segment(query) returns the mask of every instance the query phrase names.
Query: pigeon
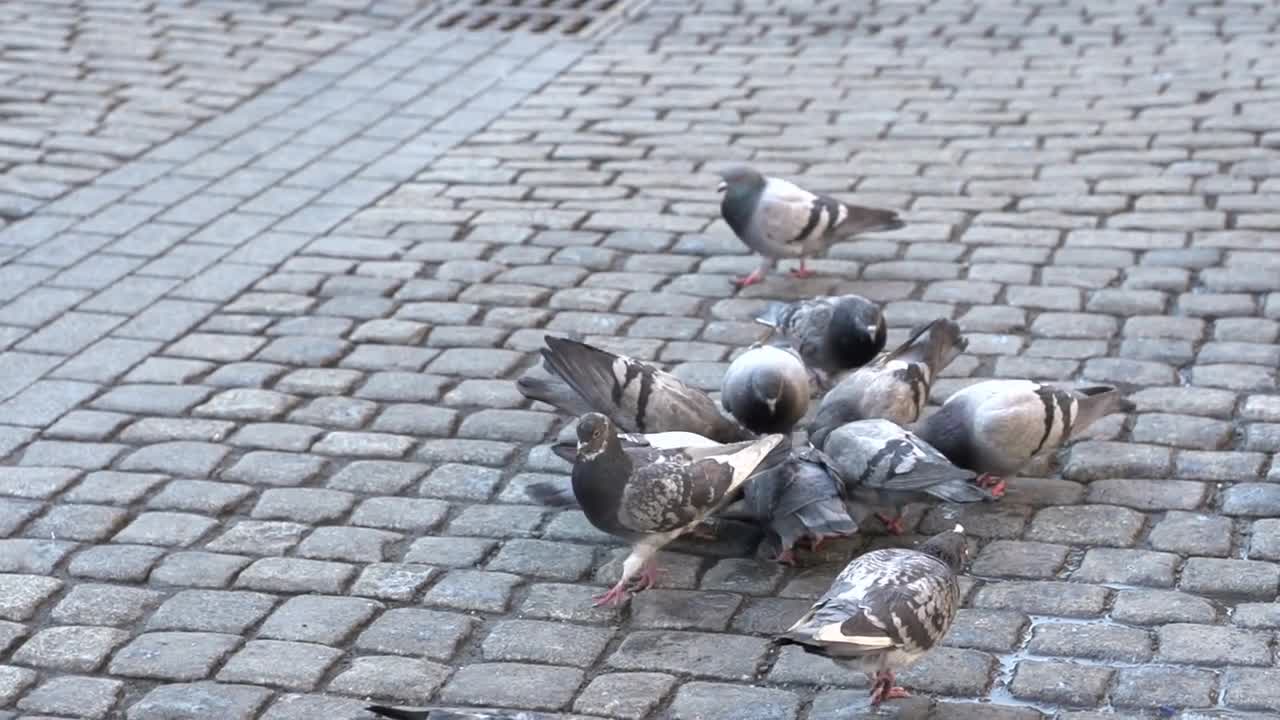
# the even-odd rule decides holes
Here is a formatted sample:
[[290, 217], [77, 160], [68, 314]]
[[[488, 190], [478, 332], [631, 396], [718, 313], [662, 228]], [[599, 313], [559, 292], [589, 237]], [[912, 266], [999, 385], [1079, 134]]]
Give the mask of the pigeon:
[[820, 451], [810, 447], [791, 449], [784, 461], [757, 472], [745, 486], [744, 504], [750, 516], [768, 526], [770, 542], [779, 548], [775, 556], [777, 562], [790, 565], [795, 563], [793, 549], [800, 540], [807, 539], [815, 552], [826, 539], [851, 535], [859, 529], [845, 505], [845, 491], [843, 482], [831, 472], [832, 461]]
[[552, 405], [571, 415], [581, 416], [589, 412], [598, 412], [608, 416], [614, 425], [629, 433], [680, 431], [695, 433], [720, 443], [730, 443], [754, 439], [755, 435], [723, 415], [710, 395], [688, 385], [673, 375], [633, 358], [608, 352], [585, 343], [547, 335], [542, 353], [544, 366], [553, 377], [543, 378], [527, 375], [517, 380], [517, 388], [525, 397]]
[[871, 365], [861, 368], [844, 378], [824, 396], [808, 429], [810, 441], [817, 446], [821, 446], [827, 434], [839, 426], [857, 420], [882, 418], [904, 426], [915, 422], [928, 400], [932, 381], [968, 346], [956, 323], [948, 319], [938, 319], [919, 328], [898, 348], [881, 356]]
[[807, 367], [831, 374], [860, 367], [871, 361], [883, 350], [886, 340], [886, 325], [879, 306], [862, 296], [849, 295], [820, 297], [789, 303], [771, 303], [755, 321], [776, 329], [800, 355]]
[[513, 712], [499, 711], [454, 710], [437, 708], [427, 708], [416, 710], [410, 710], [385, 706], [367, 706], [366, 710], [376, 715], [397, 720], [539, 720], [548, 717], [544, 715], [518, 711]]
[[717, 189], [725, 194], [721, 204], [721, 215], [739, 239], [751, 249], [763, 256], [762, 266], [750, 274], [732, 281], [740, 288], [761, 282], [778, 258], [800, 258], [800, 266], [790, 274], [799, 278], [807, 278], [815, 273], [804, 266], [806, 258], [821, 253], [831, 242], [864, 232], [898, 229], [904, 225], [895, 211], [849, 205], [828, 196], [813, 193], [783, 179], [767, 177], [749, 167], [737, 166], [718, 173], [722, 180]]
[[917, 549], [896, 548], [876, 550], [857, 557], [839, 574], [825, 594], [790, 628], [775, 640], [781, 645], [798, 644], [807, 652], [825, 656], [841, 664], [872, 675], [871, 705], [877, 705], [885, 699], [908, 697], [907, 691], [895, 685], [895, 672], [909, 666], [940, 643], [953, 623], [961, 597], [957, 575], [963, 571], [968, 555], [963, 526], [957, 524], [954, 529], [934, 536]]
[[972, 385], [953, 394], [938, 410], [923, 421], [916, 430], [917, 434], [957, 465], [980, 473], [979, 484], [1003, 490], [1005, 477], [1015, 473], [1038, 455], [1054, 451], [1098, 419], [1114, 412], [1132, 412], [1136, 407], [1113, 386], [1100, 385], [1068, 389], [1026, 380], [989, 380]]
[[721, 405], [745, 428], [756, 433], [770, 433], [789, 432], [807, 412], [810, 399], [809, 377], [803, 361], [791, 350], [769, 345], [758, 345], [747, 350], [731, 363], [722, 380], [721, 391]]
[[895, 515], [876, 514], [891, 534], [902, 534], [901, 508], [907, 503], [932, 497], [948, 502], [963, 503], [994, 500], [998, 494], [975, 484], [976, 473], [957, 467], [937, 450], [912, 433], [887, 420], [871, 419], [844, 424], [827, 435], [823, 447], [832, 467], [845, 483], [849, 497], [873, 505], [885, 503], [895, 506]]
[[[624, 447], [608, 417], [599, 413], [589, 413], [580, 418], [577, 427], [577, 450], [571, 478], [573, 494], [590, 523], [598, 529], [627, 541], [632, 546], [617, 584], [607, 592], [594, 598], [596, 605], [620, 605], [625, 599], [630, 581], [638, 576], [637, 592], [651, 586], [657, 579], [656, 551], [702, 523], [706, 517], [729, 502], [734, 493], [785, 438], [776, 434], [741, 443], [661, 448], [650, 446]], [[562, 491], [547, 483], [532, 483], [527, 490], [536, 499], [547, 504], [562, 503]]]

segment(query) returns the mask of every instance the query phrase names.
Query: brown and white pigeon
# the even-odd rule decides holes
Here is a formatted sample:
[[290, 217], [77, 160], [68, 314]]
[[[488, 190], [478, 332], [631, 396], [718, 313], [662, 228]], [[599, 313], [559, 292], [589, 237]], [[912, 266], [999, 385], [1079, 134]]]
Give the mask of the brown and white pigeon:
[[721, 384], [721, 405], [745, 428], [756, 433], [771, 433], [790, 432], [808, 411], [810, 396], [809, 376], [803, 362], [795, 352], [786, 348], [764, 345], [750, 348], [735, 359], [726, 371]]
[[615, 354], [578, 341], [547, 335], [542, 353], [544, 368], [551, 374], [547, 378], [526, 375], [517, 381], [517, 388], [527, 398], [552, 405], [569, 415], [580, 416], [588, 412], [602, 412], [623, 432], [636, 433], [683, 431], [697, 434], [718, 442], [738, 442], [754, 438], [753, 434], [722, 414], [715, 401], [706, 393], [690, 386], [671, 374], [631, 357]]
[[775, 560], [785, 564], [794, 564], [794, 548], [801, 540], [808, 540], [812, 549], [817, 550], [826, 539], [851, 535], [859, 529], [845, 505], [845, 485], [831, 470], [832, 461], [820, 451], [810, 447], [792, 449], [785, 460], [757, 473], [745, 487], [743, 505], [749, 515], [766, 526], [769, 545], [777, 545]]
[[853, 294], [837, 296], [824, 296], [788, 303], [771, 303], [755, 321], [772, 328], [796, 350], [807, 367], [829, 376], [868, 364], [883, 350], [886, 340], [886, 326], [880, 307], [866, 298]]
[[776, 640], [782, 644], [798, 644], [807, 652], [822, 655], [872, 676], [871, 704], [877, 705], [885, 699], [907, 697], [909, 693], [895, 685], [895, 675], [938, 645], [951, 627], [961, 599], [957, 575], [963, 571], [968, 554], [963, 527], [957, 524], [954, 529], [934, 536], [916, 550], [896, 548], [871, 551], [851, 561], [809, 611]]
[[915, 422], [928, 400], [932, 382], [968, 346], [956, 323], [948, 319], [938, 319], [919, 328], [899, 347], [845, 377], [823, 397], [808, 430], [810, 441], [821, 448], [827, 433], [844, 424], [858, 420], [882, 418], [904, 426]]
[[956, 466], [938, 451], [917, 436], [894, 423], [884, 419], [870, 419], [845, 424], [827, 435], [823, 447], [833, 469], [843, 480], [850, 500], [872, 507], [891, 505], [894, 514], [876, 513], [890, 534], [902, 534], [901, 522], [902, 509], [906, 504], [932, 498], [946, 502], [965, 503], [995, 500], [997, 494], [976, 484], [976, 473]]
[[[638, 577], [637, 592], [651, 586], [657, 579], [658, 570], [655, 555], [661, 548], [698, 526], [706, 517], [724, 505], [774, 449], [786, 440], [783, 435], [768, 435], [757, 440], [733, 444], [658, 448], [652, 446], [624, 447], [611, 421], [601, 413], [588, 413], [577, 424], [577, 451], [572, 473], [572, 493], [587, 518], [597, 529], [623, 539], [631, 545], [631, 552], [624, 562], [621, 579], [607, 592], [595, 598], [597, 605], [617, 605], [625, 600], [631, 580]], [[563, 492], [546, 483], [534, 483], [527, 489], [536, 499], [549, 504], [563, 504]]]
[[916, 429], [917, 434], [957, 465], [980, 473], [979, 483], [984, 486], [1003, 489], [1004, 478], [1015, 473], [1037, 456], [1054, 451], [1102, 417], [1115, 412], [1132, 412], [1135, 407], [1115, 386], [1101, 385], [1072, 389], [1062, 388], [1027, 380], [989, 380], [972, 385], [952, 394], [938, 411], [926, 418]]
[[719, 172], [722, 181], [717, 190], [725, 193], [721, 205], [721, 215], [740, 240], [763, 257], [762, 266], [747, 276], [735, 279], [734, 284], [743, 287], [760, 282], [779, 258], [800, 258], [799, 268], [792, 271], [793, 276], [806, 279], [815, 273], [805, 267], [805, 259], [822, 253], [831, 242], [864, 232], [897, 229], [904, 225], [895, 211], [849, 205], [826, 195], [816, 194], [783, 179], [767, 177], [749, 167], [737, 166]]

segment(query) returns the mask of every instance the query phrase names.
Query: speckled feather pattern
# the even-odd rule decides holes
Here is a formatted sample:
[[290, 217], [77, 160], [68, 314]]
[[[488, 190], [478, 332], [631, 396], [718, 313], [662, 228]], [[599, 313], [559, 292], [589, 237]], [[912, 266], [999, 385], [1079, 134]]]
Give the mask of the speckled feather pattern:
[[787, 634], [790, 639], [809, 645], [836, 659], [852, 661], [867, 672], [905, 667], [937, 645], [945, 635], [954, 620], [960, 597], [958, 581], [951, 569], [938, 558], [910, 549], [882, 549], [865, 554], [850, 562], [808, 614], [800, 619]]
[[971, 471], [957, 467], [937, 450], [912, 433], [887, 420], [873, 419], [846, 424], [827, 436], [823, 449], [831, 459], [837, 471], [853, 492], [860, 488], [891, 493], [927, 493], [951, 502], [970, 502], [989, 498], [989, 494], [971, 483], [976, 475]]
[[[549, 336], [546, 340], [548, 347], [543, 351], [544, 365], [550, 373], [564, 380], [589, 408], [605, 415], [624, 432], [684, 431], [698, 434], [719, 442], [735, 442], [751, 439], [753, 435], [722, 414], [710, 396], [654, 366], [629, 357], [608, 352], [583, 343]], [[557, 396], [543, 397], [528, 394], [529, 382], [517, 386], [533, 399], [549, 402], [575, 415], [578, 407], [565, 407], [565, 402], [556, 403]]]

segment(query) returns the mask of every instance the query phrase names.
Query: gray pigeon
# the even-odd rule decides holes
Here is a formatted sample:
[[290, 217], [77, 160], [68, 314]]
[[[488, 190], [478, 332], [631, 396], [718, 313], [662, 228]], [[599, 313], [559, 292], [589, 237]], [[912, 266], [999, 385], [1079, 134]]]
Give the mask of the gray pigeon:
[[770, 542], [779, 548], [774, 559], [785, 564], [794, 564], [793, 548], [801, 540], [807, 538], [815, 551], [825, 539], [851, 535], [859, 529], [846, 508], [844, 484], [831, 471], [831, 460], [820, 451], [808, 447], [792, 449], [786, 460], [756, 473], [745, 487], [744, 505], [751, 516], [768, 527]]
[[879, 306], [862, 296], [849, 295], [820, 297], [789, 303], [771, 303], [756, 321], [773, 328], [789, 342], [809, 368], [832, 374], [863, 366], [883, 350], [886, 340], [886, 325]]
[[788, 630], [776, 639], [781, 644], [799, 644], [805, 651], [827, 657], [873, 676], [871, 704], [876, 706], [885, 699], [908, 697], [907, 691], [895, 686], [895, 673], [912, 664], [940, 643], [953, 623], [961, 599], [957, 575], [963, 571], [969, 553], [962, 526], [956, 525], [953, 530], [933, 536], [917, 550], [898, 548], [876, 550], [857, 557], [847, 565], [824, 595]]
[[823, 448], [835, 471], [843, 480], [850, 498], [873, 506], [890, 503], [897, 511], [891, 516], [882, 513], [877, 515], [891, 534], [902, 534], [901, 508], [908, 503], [933, 497], [946, 502], [963, 503], [994, 500], [996, 494], [975, 484], [976, 473], [955, 466], [944, 456], [917, 436], [888, 420], [870, 419], [846, 424], [827, 434]]
[[727, 443], [753, 439], [754, 435], [722, 414], [708, 394], [649, 364], [569, 339], [547, 336], [542, 354], [544, 366], [553, 377], [541, 378], [527, 375], [517, 380], [517, 388], [525, 397], [552, 405], [571, 415], [580, 416], [588, 412], [599, 412], [606, 415], [624, 432], [637, 433], [679, 431], [695, 433], [715, 441]]
[[721, 215], [741, 241], [763, 257], [762, 266], [747, 276], [735, 279], [734, 284], [743, 287], [760, 282], [779, 258], [800, 258], [800, 266], [790, 274], [800, 278], [810, 277], [815, 273], [805, 267], [805, 259], [825, 251], [831, 242], [865, 232], [897, 229], [904, 225], [895, 211], [849, 205], [828, 196], [813, 193], [783, 179], [767, 177], [749, 167], [739, 165], [720, 172], [721, 182], [717, 190], [725, 193], [721, 206]]
[[721, 393], [721, 404], [744, 427], [756, 433], [790, 432], [808, 410], [810, 399], [809, 376], [804, 364], [792, 350], [765, 345], [753, 347], [742, 354], [731, 363], [722, 380]]
[[465, 709], [455, 709], [429, 708], [412, 710], [382, 706], [367, 706], [366, 710], [376, 715], [397, 720], [547, 720], [550, 716], [542, 714], [519, 711], [484, 711]]
[[[753, 441], [734, 444], [663, 448], [647, 446], [625, 448], [608, 417], [600, 413], [583, 415], [577, 424], [578, 446], [572, 474], [572, 492], [590, 523], [600, 530], [623, 539], [631, 545], [631, 552], [624, 562], [621, 579], [611, 590], [595, 598], [597, 605], [617, 605], [625, 600], [630, 580], [639, 576], [638, 592], [650, 586], [657, 580], [656, 552], [701, 523], [709, 515], [723, 506], [785, 437], [773, 434]], [[536, 482], [527, 488], [533, 497], [549, 504], [560, 504], [562, 492], [549, 484]]]
[[1026, 380], [989, 380], [972, 385], [953, 394], [938, 411], [926, 418], [916, 430], [918, 435], [936, 448], [957, 465], [980, 473], [979, 484], [1003, 490], [1004, 478], [1017, 472], [1036, 456], [1054, 451], [1099, 419], [1114, 412], [1132, 412], [1135, 406], [1113, 386], [1101, 385], [1073, 389], [1061, 388]]
[[898, 348], [883, 355], [870, 365], [859, 369], [844, 378], [824, 396], [808, 430], [810, 441], [820, 448], [828, 432], [846, 423], [863, 419], [882, 418], [904, 426], [915, 422], [928, 400], [932, 381], [968, 346], [956, 323], [948, 319], [938, 319], [918, 329]]

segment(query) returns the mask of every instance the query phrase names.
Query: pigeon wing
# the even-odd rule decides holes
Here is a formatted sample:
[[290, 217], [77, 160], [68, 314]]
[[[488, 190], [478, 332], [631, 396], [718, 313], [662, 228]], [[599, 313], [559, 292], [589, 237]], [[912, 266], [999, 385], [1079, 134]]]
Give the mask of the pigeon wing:
[[751, 434], [722, 415], [709, 395], [686, 384], [674, 376], [653, 366], [628, 357], [611, 353], [580, 342], [548, 336], [543, 354], [547, 369], [564, 380], [592, 409], [606, 415], [623, 431], [634, 433], [680, 431], [696, 433], [721, 443], [750, 439]]
[[852, 657], [896, 649], [911, 654], [923, 653], [937, 644], [952, 624], [959, 599], [959, 587], [954, 575], [942, 561], [912, 550], [892, 549], [871, 552], [853, 561], [837, 579], [812, 611], [793, 626], [786, 638], [812, 647], [822, 654], [837, 657]]
[[839, 202], [829, 197], [817, 195], [784, 180], [770, 178], [763, 192], [757, 211], [757, 220], [763, 241], [785, 254], [798, 255], [804, 252], [812, 252], [824, 234], [843, 220], [847, 213]]

